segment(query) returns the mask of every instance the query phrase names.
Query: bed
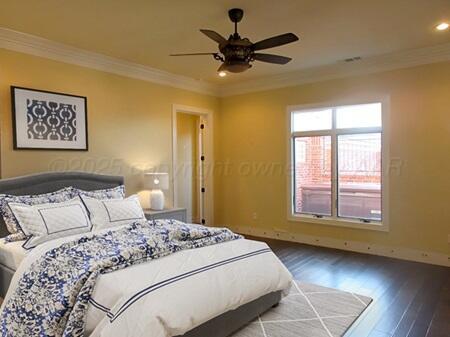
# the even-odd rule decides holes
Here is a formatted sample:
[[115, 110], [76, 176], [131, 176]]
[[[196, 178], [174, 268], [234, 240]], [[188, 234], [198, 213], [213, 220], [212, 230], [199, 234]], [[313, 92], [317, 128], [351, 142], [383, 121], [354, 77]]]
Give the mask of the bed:
[[[218, 315], [198, 324], [193, 324], [192, 328], [180, 334], [175, 333], [170, 336], [197, 337], [205, 337], [209, 336], [222, 337], [228, 336], [252, 320], [265, 311], [276, 305], [288, 290], [290, 282], [288, 272], [283, 270], [278, 260], [272, 256], [267, 258], [267, 266], [274, 264], [274, 271], [278, 268], [280, 275], [271, 283], [278, 282], [277, 286], [270, 287], [262, 282], [258, 296], [249, 300], [250, 296], [241, 296], [246, 302], [236, 307], [236, 301], [230, 301], [229, 307]], [[94, 174], [79, 172], [60, 172], [56, 173], [47, 173], [15, 178], [0, 180], [0, 193], [16, 195], [39, 194], [50, 192], [69, 186], [89, 191], [114, 187], [122, 185], [124, 181], [123, 177]], [[264, 244], [246, 240], [239, 242], [221, 243], [213, 247], [208, 247], [179, 252], [172, 254], [170, 259], [166, 257], [120, 270], [101, 276], [99, 283], [107, 284], [109, 278], [109, 284], [116, 282], [120, 283], [124, 280], [133, 280], [138, 279], [138, 268], [144, 269], [145, 265], [152, 264], [153, 270], [157, 270], [157, 274], [166, 273], [171, 274], [166, 269], [175, 268], [191, 268], [189, 264], [195, 266], [195, 252], [202, 250], [208, 255], [221, 254], [228, 254], [232, 251], [239, 251], [244, 245], [259, 247]], [[0, 291], [2, 298], [6, 294], [14, 274], [19, 267], [23, 267], [22, 260], [27, 261], [27, 253], [21, 246], [20, 242], [0, 244]], [[89, 336], [108, 336], [106, 334], [94, 326], [89, 332]], [[7, 231], [3, 223], [0, 223], [0, 233], [2, 237], [6, 235]], [[220, 293], [223, 289], [217, 289], [210, 294]], [[212, 307], [215, 300], [214, 295], [210, 297]], [[95, 311], [94, 302], [88, 311]], [[99, 322], [94, 319], [92, 325]], [[131, 313], [130, 315], [136, 315], [139, 313]], [[210, 305], [206, 301], [205, 306]], [[98, 292], [100, 297], [103, 293]], [[225, 289], [222, 294], [226, 294]]]

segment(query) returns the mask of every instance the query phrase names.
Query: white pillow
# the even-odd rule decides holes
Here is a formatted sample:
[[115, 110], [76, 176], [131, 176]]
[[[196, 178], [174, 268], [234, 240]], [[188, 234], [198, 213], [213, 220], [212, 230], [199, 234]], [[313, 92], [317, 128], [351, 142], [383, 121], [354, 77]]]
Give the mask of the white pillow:
[[145, 220], [145, 216], [137, 195], [133, 195], [124, 199], [105, 199], [101, 200], [84, 196], [81, 197], [89, 213], [90, 218], [95, 230], [98, 229], [127, 224], [137, 221]]
[[30, 249], [47, 241], [71, 235], [78, 234], [91, 231], [92, 226], [87, 211], [79, 196], [68, 201], [57, 203], [33, 205], [28, 205], [20, 203], [8, 203], [22, 230], [28, 238], [22, 246], [26, 249]]

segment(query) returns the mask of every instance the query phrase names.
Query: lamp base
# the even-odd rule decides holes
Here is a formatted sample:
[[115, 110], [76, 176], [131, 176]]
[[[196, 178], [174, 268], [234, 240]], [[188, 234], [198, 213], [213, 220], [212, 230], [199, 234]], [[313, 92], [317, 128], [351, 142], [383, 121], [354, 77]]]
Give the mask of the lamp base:
[[163, 194], [162, 190], [152, 190], [150, 193], [150, 208], [153, 210], [163, 210], [164, 208], [164, 203], [165, 199], [164, 198], [164, 192]]

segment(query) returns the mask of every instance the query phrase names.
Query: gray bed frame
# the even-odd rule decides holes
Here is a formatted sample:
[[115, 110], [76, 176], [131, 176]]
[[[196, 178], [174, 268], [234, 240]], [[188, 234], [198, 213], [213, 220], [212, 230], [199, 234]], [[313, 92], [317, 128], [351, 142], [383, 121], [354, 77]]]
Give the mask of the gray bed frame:
[[[88, 191], [115, 187], [123, 184], [125, 179], [121, 176], [113, 176], [81, 172], [49, 172], [44, 173], [0, 180], [0, 194], [22, 195], [39, 194], [52, 192], [65, 187], [71, 186]], [[230, 335], [272, 307], [277, 305], [281, 298], [281, 292], [274, 292], [263, 296], [234, 310], [229, 311], [197, 327], [183, 335], [182, 337], [225, 337]], [[0, 296], [4, 297], [7, 291], [13, 275], [15, 271], [0, 263]], [[5, 237], [8, 233], [4, 221], [0, 217], [0, 237]]]

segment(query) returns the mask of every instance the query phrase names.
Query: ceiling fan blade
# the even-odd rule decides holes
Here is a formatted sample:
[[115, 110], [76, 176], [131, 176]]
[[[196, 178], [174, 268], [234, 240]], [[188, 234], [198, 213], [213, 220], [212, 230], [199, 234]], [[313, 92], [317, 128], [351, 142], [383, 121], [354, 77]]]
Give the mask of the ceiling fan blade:
[[227, 40], [222, 36], [218, 33], [212, 30], [200, 29], [200, 31], [211, 39], [215, 41], [220, 44], [228, 43], [227, 42]]
[[222, 63], [220, 67], [218, 68], [217, 72], [226, 71], [227, 71], [227, 65], [226, 63]]
[[258, 50], [267, 49], [283, 45], [297, 41], [299, 39], [295, 34], [291, 33], [287, 33], [280, 35], [276, 36], [263, 40], [260, 41], [253, 44], [253, 50]]
[[205, 55], [214, 55], [217, 53], [185, 53], [183, 54], [171, 54], [168, 56], [188, 56]]
[[279, 64], [285, 64], [292, 60], [292, 59], [288, 57], [270, 54], [258, 53], [256, 53], [252, 55], [252, 59], [259, 61], [270, 63]]

